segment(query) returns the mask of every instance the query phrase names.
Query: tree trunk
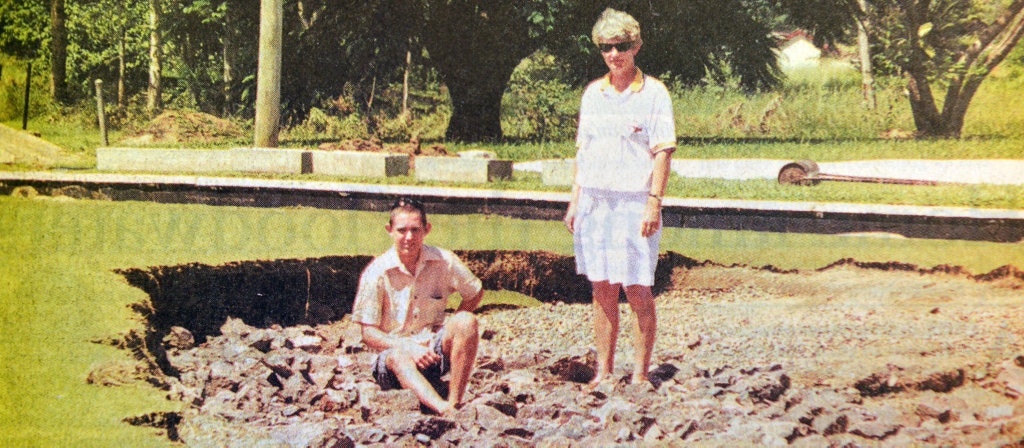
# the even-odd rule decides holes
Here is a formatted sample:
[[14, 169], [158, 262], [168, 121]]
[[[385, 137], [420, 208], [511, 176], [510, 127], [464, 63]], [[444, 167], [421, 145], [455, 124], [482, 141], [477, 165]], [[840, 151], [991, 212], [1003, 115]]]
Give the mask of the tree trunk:
[[162, 54], [161, 21], [162, 13], [161, 0], [150, 0], [149, 4], [150, 8], [149, 12], [150, 28], [150, 53], [149, 76], [149, 85], [147, 91], [147, 110], [151, 113], [159, 112], [162, 108]]
[[[185, 36], [177, 40], [177, 45], [181, 50], [181, 62], [184, 67], [199, 67], [201, 58], [198, 54], [194, 44], [194, 38], [191, 36]], [[202, 112], [212, 112], [208, 106], [204, 107], [202, 99], [205, 97], [204, 92], [198, 82], [191, 82], [201, 75], [191, 72], [189, 81], [183, 83], [185, 89], [196, 105]]]
[[259, 46], [254, 144], [258, 147], [276, 147], [278, 143], [280, 112], [280, 96], [283, 8], [283, 0], [261, 0]]
[[461, 2], [451, 2], [446, 7], [444, 2], [438, 2], [437, 9], [431, 9], [430, 17], [423, 27], [440, 31], [424, 34], [422, 43], [430, 55], [430, 62], [437, 70], [448, 89], [452, 102], [452, 114], [446, 133], [446, 139], [452, 141], [497, 141], [503, 138], [500, 117], [502, 95], [516, 66], [539, 46], [537, 40], [523, 24], [514, 2], [470, 2], [478, 5], [469, 9]]
[[862, 84], [863, 97], [867, 108], [873, 110], [877, 105], [873, 85], [873, 68], [871, 58], [868, 29], [869, 29], [867, 0], [858, 0], [858, 5], [862, 15], [857, 24], [859, 57], [861, 62]]
[[[437, 65], [438, 71], [444, 83], [448, 88], [452, 103], [452, 114], [446, 132], [446, 139], [450, 141], [469, 142], [491, 142], [500, 141], [503, 137], [500, 120], [502, 96], [515, 68], [525, 55], [515, 53], [508, 51], [501, 57], [495, 57], [485, 64], [470, 62]], [[428, 46], [428, 50], [432, 56], [436, 53]]]
[[68, 42], [67, 38], [65, 0], [51, 0], [50, 8], [51, 28], [51, 40], [50, 44], [51, 56], [50, 90], [52, 98], [59, 104], [68, 104], [70, 100], [68, 93], [66, 77], [67, 77], [67, 48]]
[[[409, 109], [408, 108], [409, 86], [409, 79], [412, 62], [411, 61], [411, 50], [407, 48], [403, 79], [402, 109], [402, 115], [406, 120], [410, 119]], [[410, 48], [411, 48], [411, 41], [410, 43]]]
[[446, 133], [446, 140], [453, 141], [480, 142], [492, 142], [501, 140], [503, 136], [500, 120], [501, 102], [504, 89], [508, 82], [508, 76], [503, 79], [480, 79], [451, 81], [447, 82], [452, 102], [452, 113]]
[[918, 72], [912, 72], [908, 71], [906, 74], [907, 78], [907, 87], [909, 95], [909, 101], [916, 128], [919, 135], [926, 136], [935, 136], [942, 127], [941, 120], [931, 89], [930, 85], [925, 74]]
[[956, 138], [960, 137], [969, 105], [984, 80], [1009, 54], [1024, 36], [1024, 1], [1017, 0], [1007, 7], [1003, 14], [981, 32], [975, 44], [961, 55], [960, 62], [967, 66], [967, 70], [958, 73], [950, 83], [943, 106], [942, 115], [945, 128], [941, 136]]
[[236, 36], [234, 18], [234, 9], [229, 2], [225, 12], [225, 17], [224, 32], [222, 40], [222, 59], [223, 65], [222, 78], [223, 76], [222, 87], [223, 103], [221, 109], [222, 116], [229, 116], [233, 113], [235, 100], [234, 95], [237, 88], [236, 72], [237, 61]]
[[[923, 62], [928, 57], [917, 49], [904, 68], [908, 81], [911, 108], [918, 135], [925, 137], [957, 138], [961, 136], [967, 111], [972, 100], [984, 79], [1003, 61], [1024, 36], [1024, 0], [1015, 0], [1007, 6], [998, 18], [979, 32], [973, 35], [975, 43], [960, 53], [955, 70], [943, 74], [949, 82], [940, 114], [930, 88]], [[916, 30], [927, 20], [923, 7], [916, 4], [906, 11], [907, 28]], [[919, 48], [915, 35], [911, 35], [913, 49]]]
[[118, 51], [118, 70], [117, 93], [117, 104], [119, 109], [123, 109], [125, 105], [125, 86], [126, 64], [126, 45], [127, 33], [123, 28], [119, 36]]

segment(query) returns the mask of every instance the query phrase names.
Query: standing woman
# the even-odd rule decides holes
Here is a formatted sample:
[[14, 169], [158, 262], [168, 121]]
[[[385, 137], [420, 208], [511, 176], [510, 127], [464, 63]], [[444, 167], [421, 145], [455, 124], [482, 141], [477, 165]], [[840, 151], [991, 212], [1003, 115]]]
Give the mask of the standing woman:
[[674, 121], [669, 93], [664, 84], [640, 71], [635, 64], [635, 58], [642, 45], [639, 23], [629, 14], [609, 8], [604, 11], [592, 29], [592, 40], [598, 47], [609, 70], [608, 74], [590, 83], [582, 96], [576, 145], [576, 174], [564, 223], [573, 235], [577, 273], [586, 275], [592, 284], [594, 310], [593, 321], [597, 350], [596, 374], [592, 386], [612, 377], [619, 324], [618, 299], [622, 288], [636, 317], [634, 336], [636, 358], [631, 380], [635, 384], [647, 380], [656, 333], [657, 319], [652, 290], [661, 234], [661, 204], [670, 169], [670, 157], [676, 146]]

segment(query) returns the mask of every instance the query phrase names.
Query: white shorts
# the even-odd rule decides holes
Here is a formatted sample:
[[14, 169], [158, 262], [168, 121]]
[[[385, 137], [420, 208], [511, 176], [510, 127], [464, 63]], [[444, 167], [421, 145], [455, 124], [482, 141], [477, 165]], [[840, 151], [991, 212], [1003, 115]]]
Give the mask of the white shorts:
[[591, 282], [607, 281], [612, 284], [653, 286], [655, 269], [658, 261], [658, 250], [661, 237], [661, 224], [655, 234], [647, 238], [641, 235], [642, 220], [648, 197], [646, 192], [634, 193], [582, 188], [579, 194], [574, 227], [574, 248], [577, 273], [587, 276]]

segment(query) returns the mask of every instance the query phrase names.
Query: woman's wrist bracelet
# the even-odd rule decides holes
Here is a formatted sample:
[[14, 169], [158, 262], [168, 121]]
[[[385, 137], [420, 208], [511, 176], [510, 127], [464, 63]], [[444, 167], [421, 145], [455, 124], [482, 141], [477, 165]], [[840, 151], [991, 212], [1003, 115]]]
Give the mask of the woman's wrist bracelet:
[[653, 193], [649, 193], [648, 196], [653, 198], [657, 199], [660, 204], [662, 201], [662, 197]]

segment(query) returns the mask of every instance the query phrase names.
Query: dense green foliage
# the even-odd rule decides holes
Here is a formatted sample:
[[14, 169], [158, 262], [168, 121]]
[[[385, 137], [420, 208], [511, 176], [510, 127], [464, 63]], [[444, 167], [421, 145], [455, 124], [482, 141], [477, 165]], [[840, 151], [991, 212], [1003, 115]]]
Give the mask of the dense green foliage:
[[[388, 8], [423, 8], [427, 3], [392, 5], [388, 2], [289, 4], [287, 44], [291, 49], [283, 90], [287, 103], [285, 144], [313, 146], [328, 140], [377, 137], [386, 142], [445, 141], [458, 108], [448, 77], [436, 68], [424, 43], [415, 38], [395, 41], [389, 33], [401, 28], [414, 37], [423, 26], [459, 22], [460, 17], [434, 10], [433, 22], [397, 17]], [[673, 90], [679, 137], [686, 142], [772, 141], [811, 142], [907, 137], [919, 130], [917, 111], [902, 76], [883, 76], [876, 79], [877, 110], [861, 107], [860, 74], [845, 62], [827, 63], [817, 70], [788, 71], [772, 89], [745, 92], [743, 78], [753, 74], [727, 64], [749, 63], [755, 59], [721, 61], [713, 67], [689, 53], [681, 58], [704, 75], [685, 74], [669, 66], [682, 62], [659, 57], [641, 58], [641, 68], [652, 73], [662, 72]], [[556, 145], [573, 140], [581, 83], [604, 70], [586, 35], [592, 19], [578, 12], [597, 5], [569, 5], [538, 0], [512, 12], [526, 17], [530, 37], [549, 50], [531, 53], [513, 69], [500, 96], [500, 127], [505, 143], [546, 142]], [[103, 2], [68, 2], [72, 66], [69, 74], [81, 100], [68, 108], [46, 101], [47, 73], [36, 58], [30, 114], [54, 125], [94, 126], [95, 104], [90, 91], [93, 76], [105, 79], [108, 127], [115, 134], [143, 127], [150, 117], [143, 110], [147, 28], [140, 3]], [[222, 2], [180, 0], [172, 5], [166, 33], [172, 58], [166, 69], [166, 102], [169, 107], [229, 115], [246, 125], [254, 78], [242, 75], [256, 66], [252, 34], [239, 31], [256, 26], [255, 3], [238, 0]], [[970, 98], [975, 105], [965, 117], [962, 135], [969, 137], [1019, 137], [1021, 117], [1008, 102], [1024, 81], [1020, 62], [1024, 52], [1018, 49]], [[776, 28], [803, 23], [833, 40], [848, 38], [848, 29], [827, 30], [843, 21], [790, 10], [803, 0], [747, 0], [743, 7], [754, 21]], [[654, 3], [634, 12], [645, 23], [645, 54], [659, 55], [660, 33], [698, 35], [701, 43], [721, 40], [689, 21], [685, 32], [673, 28], [684, 24], [653, 13], [672, 9], [669, 4]], [[21, 118], [26, 60], [4, 57], [0, 83], [0, 119], [10, 122]], [[38, 0], [20, 4], [3, 0], [4, 51], [15, 52], [17, 41], [46, 40], [45, 27], [27, 33], [24, 13], [46, 11]], [[950, 52], [963, 27], [944, 27], [925, 36], [946, 36], [928, 46]], [[220, 52], [233, 42], [234, 84], [227, 85], [227, 61]], [[956, 14], [956, 20], [991, 20], [995, 10], [983, 10], [976, 15]], [[899, 51], [890, 55], [881, 70], [898, 69]], [[124, 65], [124, 90], [118, 93], [119, 61]], [[408, 101], [400, 79], [409, 68]], [[327, 8], [346, 7], [347, 14], [329, 14]], [[89, 144], [71, 142], [70, 148], [89, 148]], [[558, 155], [572, 154], [570, 148], [553, 152]], [[937, 78], [937, 87], [951, 83]], [[328, 57], [340, 48], [344, 54]], [[629, 1], [614, 5], [629, 8]], [[449, 46], [466, 46], [449, 40]]]
[[[773, 50], [777, 44], [772, 32], [800, 27], [811, 30], [819, 44], [849, 43], [858, 18], [869, 19], [877, 72], [906, 76], [916, 131], [931, 136], [960, 136], [965, 112], [979, 84], [1020, 38], [1020, 27], [1007, 27], [1018, 19], [1024, 0], [997, 3], [954, 0], [923, 2], [868, 1], [868, 11], [861, 12], [855, 1], [777, 0], [570, 2], [563, 0], [520, 0], [496, 4], [470, 0], [454, 2], [378, 0], [370, 2], [343, 0], [285, 1], [282, 101], [285, 124], [293, 127], [313, 118], [314, 128], [325, 121], [364, 122], [367, 132], [388, 139], [435, 137], [438, 107], [446, 120], [442, 138], [452, 141], [492, 141], [506, 137], [531, 140], [565, 138], [571, 106], [564, 100], [568, 92], [605, 71], [589, 38], [590, 27], [601, 10], [609, 5], [632, 13], [643, 25], [645, 44], [638, 61], [645, 70], [681, 87], [723, 88], [747, 93], [772, 91], [782, 85]], [[254, 96], [259, 3], [254, 0], [161, 0], [164, 17], [160, 31], [164, 41], [163, 105], [251, 119]], [[109, 115], [117, 119], [140, 112], [148, 81], [149, 27], [146, 2], [61, 0], [67, 13], [66, 97], [79, 102], [90, 102], [95, 78], [104, 80], [109, 103], [118, 105]], [[1, 0], [0, 7], [0, 51], [21, 61], [35, 60], [40, 78], [54, 55], [47, 1]], [[436, 92], [443, 89], [444, 104], [425, 112], [395, 112], [404, 77], [409, 74], [411, 91]], [[552, 60], [541, 79], [525, 78], [515, 68], [538, 50], [545, 51], [532, 59]], [[418, 113], [429, 117], [430, 129], [409, 121]], [[526, 116], [526, 123], [509, 123], [509, 115]], [[934, 96], [931, 89], [945, 89], [945, 96]], [[7, 105], [0, 116], [11, 117]]]
[[[445, 136], [450, 140], [492, 140], [503, 136], [500, 124], [501, 100], [512, 72], [522, 59], [545, 46], [567, 62], [561, 79], [574, 86], [604, 69], [587, 35], [604, 3], [555, 0], [524, 0], [496, 3], [472, 1], [451, 2], [378, 0], [370, 3], [341, 0], [285, 1], [282, 103], [289, 125], [303, 121], [314, 107], [329, 111], [321, 105], [342, 98], [365, 118], [378, 115], [377, 94], [401, 80], [407, 70], [422, 71], [425, 66], [448, 90], [451, 112]], [[252, 109], [259, 7], [255, 0], [162, 0], [161, 34], [164, 42], [164, 104], [215, 113], [250, 115]], [[641, 59], [651, 71], [691, 84], [704, 80], [721, 81], [733, 75], [742, 87], [753, 90], [773, 86], [778, 81], [769, 29], [737, 0], [727, 4], [705, 0], [680, 5], [675, 2], [619, 1], [611, 5], [634, 13], [645, 25], [648, 47]], [[100, 77], [109, 86], [124, 86], [117, 96], [120, 105], [146, 91], [149, 53], [147, 1], [120, 2], [66, 0], [67, 78], [73, 100], [85, 101], [92, 96], [92, 81]], [[0, 23], [4, 29], [0, 50], [10, 55], [47, 61], [54, 56], [46, 44], [52, 31], [45, 20], [46, 4], [40, 0], [22, 3], [6, 0], [0, 7]], [[22, 51], [41, 48], [40, 53]]]
[[40, 0], [1, 0], [0, 5], [0, 51], [5, 55], [23, 59], [33, 59], [40, 56], [40, 51], [48, 40], [47, 28], [49, 15], [47, 9], [47, 2]]

